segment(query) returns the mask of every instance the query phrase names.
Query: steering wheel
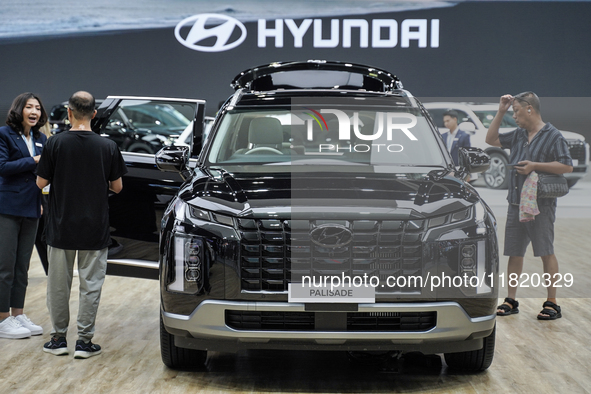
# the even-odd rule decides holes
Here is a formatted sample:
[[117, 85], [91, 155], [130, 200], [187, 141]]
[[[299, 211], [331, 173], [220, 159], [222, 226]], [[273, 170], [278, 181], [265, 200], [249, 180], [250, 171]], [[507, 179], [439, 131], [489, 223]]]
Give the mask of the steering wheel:
[[255, 153], [266, 152], [270, 153], [283, 155], [284, 154], [280, 151], [274, 148], [270, 147], [258, 147], [256, 148], [255, 148], [246, 152], [245, 155], [247, 155]]

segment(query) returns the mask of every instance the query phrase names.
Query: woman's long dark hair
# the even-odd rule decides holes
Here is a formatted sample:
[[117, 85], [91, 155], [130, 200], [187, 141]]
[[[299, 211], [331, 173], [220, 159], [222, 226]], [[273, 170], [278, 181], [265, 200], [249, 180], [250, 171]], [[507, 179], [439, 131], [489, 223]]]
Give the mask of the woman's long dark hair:
[[39, 102], [41, 109], [41, 115], [36, 125], [32, 129], [34, 138], [39, 138], [40, 134], [39, 129], [48, 121], [48, 117], [41, 100], [38, 96], [33, 93], [27, 92], [21, 94], [14, 99], [7, 116], [6, 123], [8, 125], [16, 131], [22, 133], [23, 131], [23, 111], [29, 99], [35, 99]]

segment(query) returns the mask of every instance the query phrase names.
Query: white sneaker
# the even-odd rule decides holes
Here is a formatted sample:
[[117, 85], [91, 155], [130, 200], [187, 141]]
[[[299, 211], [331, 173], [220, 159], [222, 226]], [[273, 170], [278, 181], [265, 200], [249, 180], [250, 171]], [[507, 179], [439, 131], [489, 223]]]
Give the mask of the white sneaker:
[[44, 334], [43, 333], [43, 328], [40, 326], [33, 323], [25, 314], [22, 314], [15, 317], [15, 318], [21, 325], [29, 330], [30, 330], [32, 336]]
[[4, 320], [0, 324], [0, 338], [18, 339], [23, 338], [27, 338], [31, 336], [31, 331], [21, 325], [19, 321], [12, 316], [10, 316]]

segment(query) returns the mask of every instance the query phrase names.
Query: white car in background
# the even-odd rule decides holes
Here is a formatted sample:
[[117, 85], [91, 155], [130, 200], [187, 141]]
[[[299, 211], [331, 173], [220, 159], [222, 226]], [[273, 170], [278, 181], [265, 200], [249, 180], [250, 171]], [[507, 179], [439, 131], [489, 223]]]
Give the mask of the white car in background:
[[[191, 141], [193, 130], [193, 122], [191, 122], [184, 130], [177, 139], [174, 143], [174, 145], [179, 146], [187, 146], [192, 147]], [[203, 123], [203, 134], [202, 141], [204, 145], [206, 142], [212, 127], [215, 117], [205, 116]]]
[[[450, 102], [431, 102], [424, 105], [442, 134], [449, 131], [443, 124], [443, 113], [451, 109], [458, 111], [459, 117], [458, 121], [460, 129], [471, 134], [470, 141], [472, 146], [482, 149], [491, 156], [490, 169], [483, 174], [484, 181], [489, 188], [498, 189], [507, 189], [509, 169], [507, 165], [509, 160], [509, 151], [501, 148], [488, 145], [485, 141], [487, 130], [498, 109], [498, 104], [490, 103]], [[585, 142], [585, 137], [577, 133], [560, 130], [567, 141], [573, 161], [573, 172], [565, 174], [570, 188], [586, 175], [589, 164], [589, 144]], [[512, 117], [512, 110], [504, 116], [500, 130], [501, 134], [515, 129], [517, 125]]]

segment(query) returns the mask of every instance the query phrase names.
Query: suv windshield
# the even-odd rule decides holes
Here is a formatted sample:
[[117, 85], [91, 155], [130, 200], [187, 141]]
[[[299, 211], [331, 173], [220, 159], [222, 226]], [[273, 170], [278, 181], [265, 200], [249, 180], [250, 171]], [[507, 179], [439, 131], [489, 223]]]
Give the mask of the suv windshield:
[[445, 166], [445, 160], [430, 125], [417, 108], [396, 108], [391, 106], [378, 108], [325, 105], [301, 106], [280, 108], [233, 109], [226, 112], [216, 133], [207, 160], [212, 164], [250, 164], [267, 165], [280, 164], [303, 165], [373, 165], [402, 166]]

